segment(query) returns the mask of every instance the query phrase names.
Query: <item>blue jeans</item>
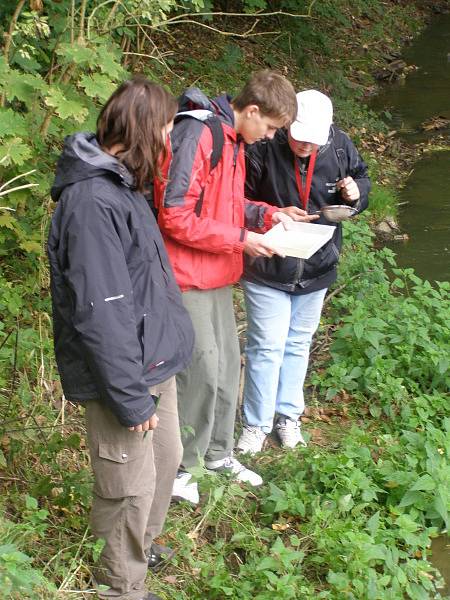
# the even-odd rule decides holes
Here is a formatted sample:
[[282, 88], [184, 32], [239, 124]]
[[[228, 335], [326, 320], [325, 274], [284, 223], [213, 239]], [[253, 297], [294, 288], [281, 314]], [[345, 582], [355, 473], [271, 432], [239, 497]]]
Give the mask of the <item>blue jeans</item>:
[[243, 413], [244, 421], [247, 425], [258, 426], [266, 433], [271, 432], [275, 413], [281, 414], [295, 420], [304, 412], [303, 386], [308, 365], [310, 347], [313, 335], [318, 327], [326, 289], [297, 296], [271, 287], [242, 280], [247, 312], [247, 334], [245, 380], [243, 400]]

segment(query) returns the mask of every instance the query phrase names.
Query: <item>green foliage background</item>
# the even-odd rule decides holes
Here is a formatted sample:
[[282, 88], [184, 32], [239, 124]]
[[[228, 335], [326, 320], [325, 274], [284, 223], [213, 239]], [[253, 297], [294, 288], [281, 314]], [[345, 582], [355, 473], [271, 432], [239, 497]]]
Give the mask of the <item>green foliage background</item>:
[[[281, 69], [300, 87], [318, 87], [332, 94], [339, 122], [349, 129], [358, 144], [387, 130], [361, 101], [366, 90], [375, 84], [371, 73], [384, 50], [399, 46], [401, 37], [414, 33], [425, 19], [424, 3], [369, 0], [315, 2], [248, 0], [229, 3], [198, 0], [106, 0], [3, 0], [0, 11], [3, 45], [0, 60], [0, 462], [2, 493], [0, 525], [0, 598], [52, 598], [89, 597], [90, 565], [102, 548], [91, 539], [87, 523], [91, 481], [86, 455], [81, 412], [63, 400], [52, 354], [48, 276], [44, 248], [51, 207], [49, 191], [64, 136], [78, 130], [93, 130], [99, 107], [121, 80], [138, 70], [169, 86], [175, 94], [194, 81], [207, 92], [236, 91], [252, 68], [269, 67]], [[410, 270], [397, 270], [392, 252], [374, 250], [370, 222], [394, 210], [395, 193], [378, 180], [378, 174], [389, 172], [379, 156], [366, 147], [376, 190], [371, 216], [347, 227], [347, 254], [320, 335], [333, 340], [329, 353], [316, 359], [310, 382], [311, 402], [348, 403], [351, 427], [329, 426], [326, 443], [283, 455], [274, 450], [259, 459], [258, 469], [270, 484], [255, 495], [227, 481], [198, 476], [207, 501], [199, 514], [186, 507], [173, 508], [166, 539], [180, 550], [169, 577], [150, 582], [163, 596], [181, 598], [322, 598], [366, 600], [437, 597], [436, 580], [428, 560], [430, 538], [449, 525], [450, 497], [450, 417], [448, 403], [449, 285], [424, 283]]]

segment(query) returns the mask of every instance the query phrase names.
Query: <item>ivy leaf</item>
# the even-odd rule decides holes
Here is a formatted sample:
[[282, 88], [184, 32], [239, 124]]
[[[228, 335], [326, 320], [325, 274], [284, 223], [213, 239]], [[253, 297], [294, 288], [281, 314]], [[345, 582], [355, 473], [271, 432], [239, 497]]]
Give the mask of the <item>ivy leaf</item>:
[[67, 99], [59, 88], [54, 87], [50, 89], [48, 94], [45, 98], [45, 104], [50, 107], [54, 108], [56, 113], [63, 119], [72, 118], [78, 122], [82, 123], [85, 119], [89, 110], [80, 103], [76, 101]]
[[106, 101], [116, 88], [116, 84], [106, 75], [96, 73], [92, 75], [83, 75], [78, 83], [84, 90], [87, 96], [93, 98], [97, 98], [101, 101]]

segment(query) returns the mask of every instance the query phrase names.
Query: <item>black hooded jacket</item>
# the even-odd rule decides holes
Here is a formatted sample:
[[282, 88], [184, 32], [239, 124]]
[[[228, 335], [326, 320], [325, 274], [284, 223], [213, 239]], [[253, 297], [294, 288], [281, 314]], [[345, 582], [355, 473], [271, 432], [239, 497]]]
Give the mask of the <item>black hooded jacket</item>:
[[101, 150], [94, 135], [83, 133], [66, 138], [63, 152], [58, 163], [56, 177], [52, 190], [52, 199], [58, 203], [52, 219], [48, 243], [48, 255], [50, 261], [55, 353], [65, 395], [69, 400], [77, 402], [100, 398], [114, 413], [123, 426], [133, 426], [143, 423], [155, 412], [155, 406], [149, 391], [149, 386], [161, 383], [188, 365], [193, 347], [194, 336], [190, 319], [182, 304], [181, 295], [173, 276], [159, 230], [145, 198], [133, 189], [133, 177], [117, 159]]
[[[342, 243], [342, 223], [331, 223], [322, 216], [313, 223], [337, 226], [332, 239], [307, 260], [290, 257], [283, 258], [279, 257], [249, 259], [246, 255], [245, 260], [244, 278], [252, 282], [258, 283], [296, 294], [310, 293], [330, 286], [336, 279], [336, 270]], [[295, 175], [294, 160], [299, 161], [300, 170], [305, 168], [295, 156], [290, 148], [286, 130], [279, 130], [272, 140], [251, 145], [246, 148], [246, 197], [281, 207], [294, 206], [302, 208]], [[368, 205], [368, 196], [370, 184], [366, 165], [348, 136], [333, 125], [326, 145], [320, 147], [317, 154], [307, 210], [311, 214], [327, 205], [342, 204], [339, 191], [336, 190], [336, 182], [346, 176], [352, 176], [359, 188], [360, 198], [354, 207], [361, 213]]]

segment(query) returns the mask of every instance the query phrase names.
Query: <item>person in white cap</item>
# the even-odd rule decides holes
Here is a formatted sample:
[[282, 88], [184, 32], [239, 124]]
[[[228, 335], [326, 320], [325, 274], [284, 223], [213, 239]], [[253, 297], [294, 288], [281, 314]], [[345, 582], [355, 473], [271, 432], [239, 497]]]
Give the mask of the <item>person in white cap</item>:
[[286, 129], [280, 129], [272, 140], [257, 143], [247, 148], [246, 196], [280, 207], [294, 206], [303, 212], [304, 220], [326, 225], [337, 225], [332, 239], [307, 260], [289, 257], [258, 258], [246, 261], [242, 282], [247, 312], [247, 332], [245, 378], [243, 401], [243, 430], [237, 445], [239, 451], [253, 454], [261, 450], [266, 436], [275, 428], [282, 446], [289, 448], [306, 444], [301, 432], [299, 420], [305, 408], [303, 390], [312, 338], [319, 324], [324, 299], [328, 288], [336, 280], [336, 271], [342, 240], [341, 223], [331, 223], [322, 215], [313, 214], [328, 205], [349, 204], [359, 212], [367, 208], [370, 183], [366, 165], [348, 136], [333, 124], [333, 108], [330, 98], [316, 90], [307, 90], [297, 94], [298, 112], [296, 120]]

